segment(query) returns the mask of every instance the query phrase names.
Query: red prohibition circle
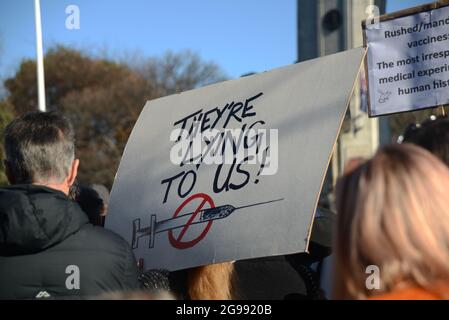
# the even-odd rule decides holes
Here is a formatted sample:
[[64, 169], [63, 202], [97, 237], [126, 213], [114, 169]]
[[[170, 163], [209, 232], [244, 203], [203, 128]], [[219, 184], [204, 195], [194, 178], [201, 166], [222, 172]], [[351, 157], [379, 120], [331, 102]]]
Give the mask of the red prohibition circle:
[[168, 237], [171, 245], [178, 249], [185, 249], [190, 248], [194, 246], [202, 240], [206, 236], [210, 229], [212, 225], [213, 221], [209, 221], [204, 229], [199, 236], [192, 240], [183, 242], [182, 239], [197, 215], [198, 215], [206, 203], [208, 203], [211, 209], [216, 207], [212, 199], [209, 195], [203, 193], [199, 193], [191, 196], [184, 201], [176, 210], [172, 218], [176, 218], [185, 206], [192, 201], [199, 198], [203, 200], [191, 216], [181, 231], [177, 238], [174, 237], [172, 230], [168, 230]]

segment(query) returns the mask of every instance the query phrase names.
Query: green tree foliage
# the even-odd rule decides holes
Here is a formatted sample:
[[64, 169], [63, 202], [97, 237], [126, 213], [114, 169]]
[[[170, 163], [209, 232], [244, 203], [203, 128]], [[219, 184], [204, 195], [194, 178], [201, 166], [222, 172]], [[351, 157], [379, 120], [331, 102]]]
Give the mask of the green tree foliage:
[[[187, 51], [176, 54], [169, 52], [159, 58], [151, 58], [137, 65], [131, 61], [126, 64], [115, 62], [107, 59], [95, 58], [81, 52], [68, 48], [59, 46], [52, 49], [44, 56], [47, 110], [60, 110], [71, 119], [75, 127], [77, 140], [77, 155], [81, 162], [79, 176], [81, 182], [104, 184], [111, 187], [123, 150], [134, 124], [147, 100], [216, 82], [224, 79], [219, 67], [213, 63], [203, 62], [197, 55]], [[6, 80], [4, 84], [9, 94], [7, 101], [18, 115], [37, 109], [36, 68], [35, 61], [27, 60], [22, 62], [15, 76]]]

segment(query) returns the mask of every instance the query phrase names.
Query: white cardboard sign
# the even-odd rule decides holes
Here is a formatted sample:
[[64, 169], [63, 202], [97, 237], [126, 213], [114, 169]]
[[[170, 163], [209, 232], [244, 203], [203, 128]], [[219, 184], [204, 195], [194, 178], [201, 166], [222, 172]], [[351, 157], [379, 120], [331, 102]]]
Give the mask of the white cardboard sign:
[[[307, 250], [311, 225], [323, 179], [365, 52], [362, 47], [350, 51], [278, 69], [273, 71], [225, 82], [147, 102], [129, 138], [112, 190], [106, 227], [115, 231], [130, 242], [138, 259], [143, 258], [145, 269], [160, 268], [175, 270], [220, 262], [299, 252]], [[219, 140], [218, 148], [213, 148], [215, 156], [226, 145], [225, 150], [232, 150], [231, 157], [223, 164], [216, 164], [207, 152], [219, 137], [229, 131], [243, 135], [243, 150], [236, 146], [236, 140]], [[180, 145], [196, 133], [209, 132], [208, 137], [200, 135], [199, 157], [177, 157], [186, 154]], [[185, 133], [186, 140], [178, 138]]]
[[368, 47], [367, 64], [370, 99], [370, 116], [378, 116], [386, 114], [416, 110], [444, 105], [449, 103], [449, 7], [443, 7], [438, 9], [423, 12], [370, 25], [366, 27], [365, 34]]

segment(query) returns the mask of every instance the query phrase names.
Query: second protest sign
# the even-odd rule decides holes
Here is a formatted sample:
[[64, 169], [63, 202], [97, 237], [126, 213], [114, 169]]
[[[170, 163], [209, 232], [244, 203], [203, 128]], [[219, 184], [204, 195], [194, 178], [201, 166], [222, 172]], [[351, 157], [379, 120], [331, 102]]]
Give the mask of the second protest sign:
[[441, 106], [449, 103], [449, 5], [436, 3], [379, 18], [380, 22], [374, 20], [370, 23], [364, 22], [365, 41], [368, 47], [367, 66], [369, 89], [369, 116], [377, 116], [394, 113]]

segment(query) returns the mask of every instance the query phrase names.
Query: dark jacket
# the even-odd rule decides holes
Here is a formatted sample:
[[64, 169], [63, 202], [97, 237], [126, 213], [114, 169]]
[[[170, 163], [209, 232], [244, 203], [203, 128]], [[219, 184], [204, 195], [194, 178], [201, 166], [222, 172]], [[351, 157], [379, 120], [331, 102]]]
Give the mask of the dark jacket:
[[[110, 231], [89, 224], [87, 216], [76, 203], [61, 192], [41, 186], [21, 185], [0, 189], [0, 299], [68, 298], [78, 298], [98, 295], [105, 292], [138, 288], [136, 261], [130, 247], [121, 237]], [[79, 269], [79, 290], [75, 279]]]
[[[322, 260], [331, 254], [332, 232], [335, 218], [335, 214], [325, 209], [320, 208], [316, 213], [309, 246], [309, 253], [300, 253], [288, 255], [265, 257], [254, 259], [235, 261], [234, 266], [234, 284], [236, 285], [234, 294], [237, 298], [245, 300], [318, 300], [325, 299], [324, 291], [320, 288], [321, 264]], [[149, 291], [163, 289], [171, 292], [180, 299], [184, 299], [187, 295], [187, 287], [188, 269], [171, 272], [167, 270], [153, 269], [142, 273], [140, 277], [142, 288]], [[310, 266], [317, 265], [316, 271]]]
[[255, 259], [238, 261], [234, 263], [238, 284], [238, 293], [241, 299], [248, 300], [279, 300], [290, 299], [290, 296], [296, 295], [294, 299], [307, 299], [307, 290], [305, 280], [301, 274], [286, 260], [285, 256], [274, 256]]
[[[309, 299], [308, 293], [307, 283], [302, 274], [291, 265], [287, 260], [285, 256], [276, 256], [256, 259], [236, 261], [234, 264], [233, 284], [235, 285], [233, 294], [237, 299], [248, 300], [271, 300], [294, 299]], [[170, 272], [166, 270], [158, 270], [152, 269], [143, 273], [140, 277], [143, 289], [151, 291], [162, 289], [169, 291], [179, 299], [183, 300], [187, 298], [187, 282], [189, 269], [186, 269]]]

